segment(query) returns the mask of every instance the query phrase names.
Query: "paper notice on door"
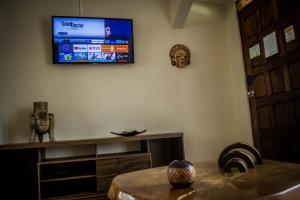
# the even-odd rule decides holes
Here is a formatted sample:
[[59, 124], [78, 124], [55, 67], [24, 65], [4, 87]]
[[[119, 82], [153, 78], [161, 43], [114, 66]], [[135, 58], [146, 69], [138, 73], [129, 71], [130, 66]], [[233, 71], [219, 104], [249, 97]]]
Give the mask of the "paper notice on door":
[[250, 59], [253, 59], [260, 56], [261, 55], [260, 50], [260, 46], [258, 42], [257, 44], [256, 44], [253, 46], [249, 48]]
[[290, 26], [284, 29], [285, 36], [286, 42], [287, 43], [288, 43], [296, 39], [295, 36], [294, 28], [293, 25]]
[[277, 33], [273, 32], [263, 38], [264, 48], [265, 53], [265, 57], [267, 58], [273, 55], [278, 53], [278, 47], [277, 43], [276, 34]]

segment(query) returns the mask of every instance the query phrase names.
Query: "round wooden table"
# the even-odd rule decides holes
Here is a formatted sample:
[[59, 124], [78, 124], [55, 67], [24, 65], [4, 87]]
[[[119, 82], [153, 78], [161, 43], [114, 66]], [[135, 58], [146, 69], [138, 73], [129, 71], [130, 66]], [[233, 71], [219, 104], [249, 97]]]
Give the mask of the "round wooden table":
[[194, 184], [187, 188], [180, 189], [172, 187], [168, 180], [167, 173], [167, 167], [161, 167], [138, 171], [119, 175], [112, 180], [108, 195], [111, 200], [198, 200], [251, 200], [255, 199], [266, 200], [294, 200], [300, 198], [300, 165], [296, 164], [265, 160], [263, 165], [256, 165], [254, 169], [249, 169], [247, 173], [237, 174], [223, 173], [219, 171], [216, 162], [203, 162], [194, 164], [197, 174]]

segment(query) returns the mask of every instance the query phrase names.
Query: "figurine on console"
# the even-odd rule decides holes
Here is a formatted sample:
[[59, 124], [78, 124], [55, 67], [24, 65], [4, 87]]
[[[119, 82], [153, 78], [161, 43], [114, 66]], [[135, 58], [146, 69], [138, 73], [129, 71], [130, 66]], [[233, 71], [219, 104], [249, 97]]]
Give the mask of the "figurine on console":
[[48, 133], [49, 137], [49, 141], [51, 142], [55, 141], [54, 136], [54, 127], [55, 123], [54, 116], [52, 113], [48, 113], [48, 102], [34, 102], [34, 110], [31, 116], [31, 135], [30, 142], [35, 142], [35, 137], [37, 134], [39, 141], [39, 142], [43, 142], [43, 135], [47, 133]]

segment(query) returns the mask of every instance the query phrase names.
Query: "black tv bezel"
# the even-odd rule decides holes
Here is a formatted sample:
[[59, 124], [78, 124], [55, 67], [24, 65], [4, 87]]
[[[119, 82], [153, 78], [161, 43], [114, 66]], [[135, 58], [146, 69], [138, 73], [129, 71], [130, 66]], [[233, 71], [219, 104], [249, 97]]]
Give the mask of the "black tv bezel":
[[[63, 65], [67, 64], [68, 65], [76, 64], [74, 65], [81, 64], [86, 64], [90, 65], [101, 64], [113, 64], [111, 65], [118, 64], [133, 64], [135, 63], [134, 44], [133, 22], [133, 19], [131, 18], [116, 18], [98, 17], [94, 17], [76, 16], [51, 16], [51, 26], [52, 44], [52, 58], [53, 64]], [[54, 18], [79, 18], [98, 19], [107, 19], [118, 20], [122, 20], [131, 21], [131, 29], [132, 47], [132, 61], [130, 62], [89, 62], [56, 62], [55, 56], [54, 37], [54, 30], [53, 25]]]

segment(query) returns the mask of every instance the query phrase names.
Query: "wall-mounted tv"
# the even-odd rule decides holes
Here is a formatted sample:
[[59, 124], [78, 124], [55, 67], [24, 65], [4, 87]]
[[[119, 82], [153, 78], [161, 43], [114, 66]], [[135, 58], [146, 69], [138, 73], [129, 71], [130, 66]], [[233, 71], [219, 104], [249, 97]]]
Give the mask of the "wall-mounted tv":
[[81, 17], [52, 16], [52, 30], [53, 64], [62, 64], [105, 63], [134, 63], [133, 25], [132, 19], [103, 18]]

